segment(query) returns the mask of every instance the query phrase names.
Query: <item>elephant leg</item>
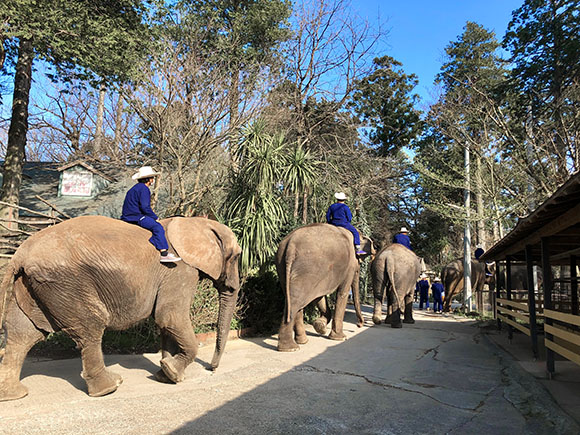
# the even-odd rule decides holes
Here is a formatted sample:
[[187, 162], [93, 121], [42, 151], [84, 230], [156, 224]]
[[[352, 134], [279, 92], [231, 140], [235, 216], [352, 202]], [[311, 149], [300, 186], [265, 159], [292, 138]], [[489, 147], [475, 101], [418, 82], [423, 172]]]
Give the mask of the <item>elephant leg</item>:
[[[171, 335], [167, 334], [165, 331], [161, 331], [161, 347], [162, 359], [177, 354], [179, 350], [179, 348], [177, 344]], [[157, 381], [164, 383], [174, 383], [167, 376], [163, 370], [164, 369], [159, 369], [154, 376]]]
[[385, 324], [390, 324], [391, 322], [393, 311], [393, 298], [391, 294], [391, 288], [386, 288], [387, 294], [387, 312], [384, 320]]
[[391, 302], [389, 306], [391, 311], [389, 318], [390, 324], [392, 328], [402, 328], [401, 315], [401, 309], [399, 301], [397, 294], [396, 295], [393, 290], [391, 293]]
[[289, 322], [286, 322], [286, 315], [283, 317], [279, 331], [278, 336], [278, 351], [287, 352], [295, 351], [299, 349], [298, 345], [295, 341], [293, 336], [294, 328], [294, 323], [297, 315], [296, 311], [295, 313], [291, 313]]
[[343, 321], [346, 309], [347, 301], [349, 292], [351, 287], [352, 275], [351, 278], [346, 280], [339, 288], [337, 292], [336, 304], [334, 316], [333, 318], [331, 331], [328, 337], [333, 340], [343, 341], [346, 340], [346, 336], [343, 331]]
[[[89, 396], [94, 397], [104, 396], [117, 390], [118, 386], [122, 384], [122, 377], [106, 368], [104, 362], [101, 345], [104, 327], [97, 332], [93, 331], [88, 337], [73, 337], [81, 349], [81, 354], [83, 369], [81, 375], [86, 382]], [[97, 336], [98, 332], [101, 334]]]
[[374, 324], [378, 325], [381, 323], [382, 319], [381, 320], [382, 314], [382, 308], [383, 300], [376, 297], [375, 296], [374, 301], [373, 315], [372, 319]]
[[294, 326], [295, 338], [296, 344], [305, 344], [309, 341], [305, 330], [303, 316], [303, 309], [298, 311], [295, 317]]
[[23, 363], [28, 352], [34, 344], [40, 341], [45, 337], [43, 333], [37, 329], [27, 316], [21, 310], [13, 299], [8, 302], [5, 323], [6, 344], [4, 356], [0, 365], [0, 401], [16, 400], [26, 396], [28, 393], [27, 389], [20, 381], [20, 376]]
[[327, 303], [326, 296], [321, 296], [313, 301], [316, 302], [318, 309], [320, 313], [320, 317], [315, 320], [313, 325], [316, 331], [320, 334], [325, 334], [328, 323], [331, 321], [332, 317]]
[[413, 318], [413, 294], [409, 294], [405, 296], [405, 300], [404, 317], [403, 323], [411, 324], [415, 324], [415, 320]]

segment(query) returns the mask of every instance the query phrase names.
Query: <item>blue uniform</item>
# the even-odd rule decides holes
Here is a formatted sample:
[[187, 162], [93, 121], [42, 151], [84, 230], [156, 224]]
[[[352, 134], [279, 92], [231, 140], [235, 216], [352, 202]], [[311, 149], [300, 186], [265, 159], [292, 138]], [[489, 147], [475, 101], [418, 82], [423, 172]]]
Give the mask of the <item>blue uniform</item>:
[[427, 280], [419, 280], [416, 285], [416, 289], [419, 293], [420, 297], [419, 308], [421, 311], [423, 308], [423, 304], [426, 303], [426, 309], [430, 308], [429, 307], [428, 293], [429, 289], [429, 284]]
[[154, 233], [149, 240], [158, 250], [167, 250], [169, 247], [165, 235], [164, 227], [157, 221], [158, 218], [151, 208], [151, 194], [149, 188], [143, 183], [136, 183], [127, 193], [124, 202], [122, 210], [121, 220], [129, 223], [136, 224]]
[[444, 288], [441, 282], [436, 282], [432, 284], [431, 288], [433, 296], [434, 302], [434, 311], [436, 312], [438, 311], [442, 311], [442, 306], [443, 302], [442, 297], [444, 293]]
[[402, 245], [406, 247], [411, 250], [412, 250], [409, 237], [408, 235], [400, 233], [399, 233], [395, 235], [393, 239], [393, 243], [397, 243]]
[[354, 245], [360, 245], [360, 237], [358, 232], [351, 223], [352, 217], [351, 211], [347, 205], [340, 202], [338, 202], [331, 205], [328, 209], [326, 215], [326, 221], [330, 224], [348, 229], [353, 235], [354, 239]]

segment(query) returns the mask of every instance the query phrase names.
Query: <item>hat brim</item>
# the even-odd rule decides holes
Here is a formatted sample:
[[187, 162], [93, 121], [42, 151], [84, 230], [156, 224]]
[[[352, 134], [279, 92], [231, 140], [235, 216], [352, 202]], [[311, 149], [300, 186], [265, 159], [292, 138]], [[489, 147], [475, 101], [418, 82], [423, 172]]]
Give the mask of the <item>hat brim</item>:
[[134, 174], [132, 177], [133, 180], [138, 180], [146, 178], [150, 178], [161, 175], [160, 173], [156, 172], [153, 173], [145, 175]]

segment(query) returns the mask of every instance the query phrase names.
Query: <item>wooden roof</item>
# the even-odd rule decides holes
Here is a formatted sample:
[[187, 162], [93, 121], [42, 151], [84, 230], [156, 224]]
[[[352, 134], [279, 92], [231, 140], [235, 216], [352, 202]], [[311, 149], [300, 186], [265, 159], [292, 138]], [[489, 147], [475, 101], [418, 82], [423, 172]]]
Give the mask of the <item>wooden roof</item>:
[[553, 264], [567, 264], [570, 255], [580, 255], [580, 173], [576, 173], [549, 198], [535, 210], [526, 217], [520, 220], [512, 231], [494, 245], [482, 256], [482, 260], [503, 260], [509, 257], [514, 260], [525, 261], [525, 245], [531, 245], [534, 261], [540, 261], [540, 240], [545, 237], [549, 239], [550, 257]]

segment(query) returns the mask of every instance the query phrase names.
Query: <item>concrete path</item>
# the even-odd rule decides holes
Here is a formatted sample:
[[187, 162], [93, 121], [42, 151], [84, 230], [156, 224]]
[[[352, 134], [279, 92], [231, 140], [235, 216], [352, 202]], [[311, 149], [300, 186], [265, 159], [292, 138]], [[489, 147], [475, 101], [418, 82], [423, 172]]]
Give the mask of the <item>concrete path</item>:
[[338, 343], [317, 335], [310, 329], [310, 342], [294, 353], [277, 353], [275, 337], [259, 338], [230, 341], [217, 372], [205, 370], [212, 356], [213, 346], [201, 346], [197, 361], [188, 368], [186, 381], [177, 385], [157, 384], [152, 375], [158, 368], [159, 355], [129, 356], [108, 355], [106, 363], [125, 378], [117, 393], [101, 398], [89, 398], [80, 375], [80, 359], [53, 361], [27, 360], [23, 372], [23, 382], [29, 389], [29, 396], [19, 401], [0, 403], [0, 433], [5, 434], [49, 433], [54, 434], [157, 434], [161, 433], [232, 434], [499, 434], [578, 434], [580, 427], [557, 406], [539, 383], [514, 363], [510, 356], [489, 341], [471, 321], [417, 312], [415, 324], [394, 330], [384, 325], [370, 326], [370, 307], [365, 307], [366, 326], [357, 330], [352, 312], [346, 313], [345, 330], [349, 340]]

